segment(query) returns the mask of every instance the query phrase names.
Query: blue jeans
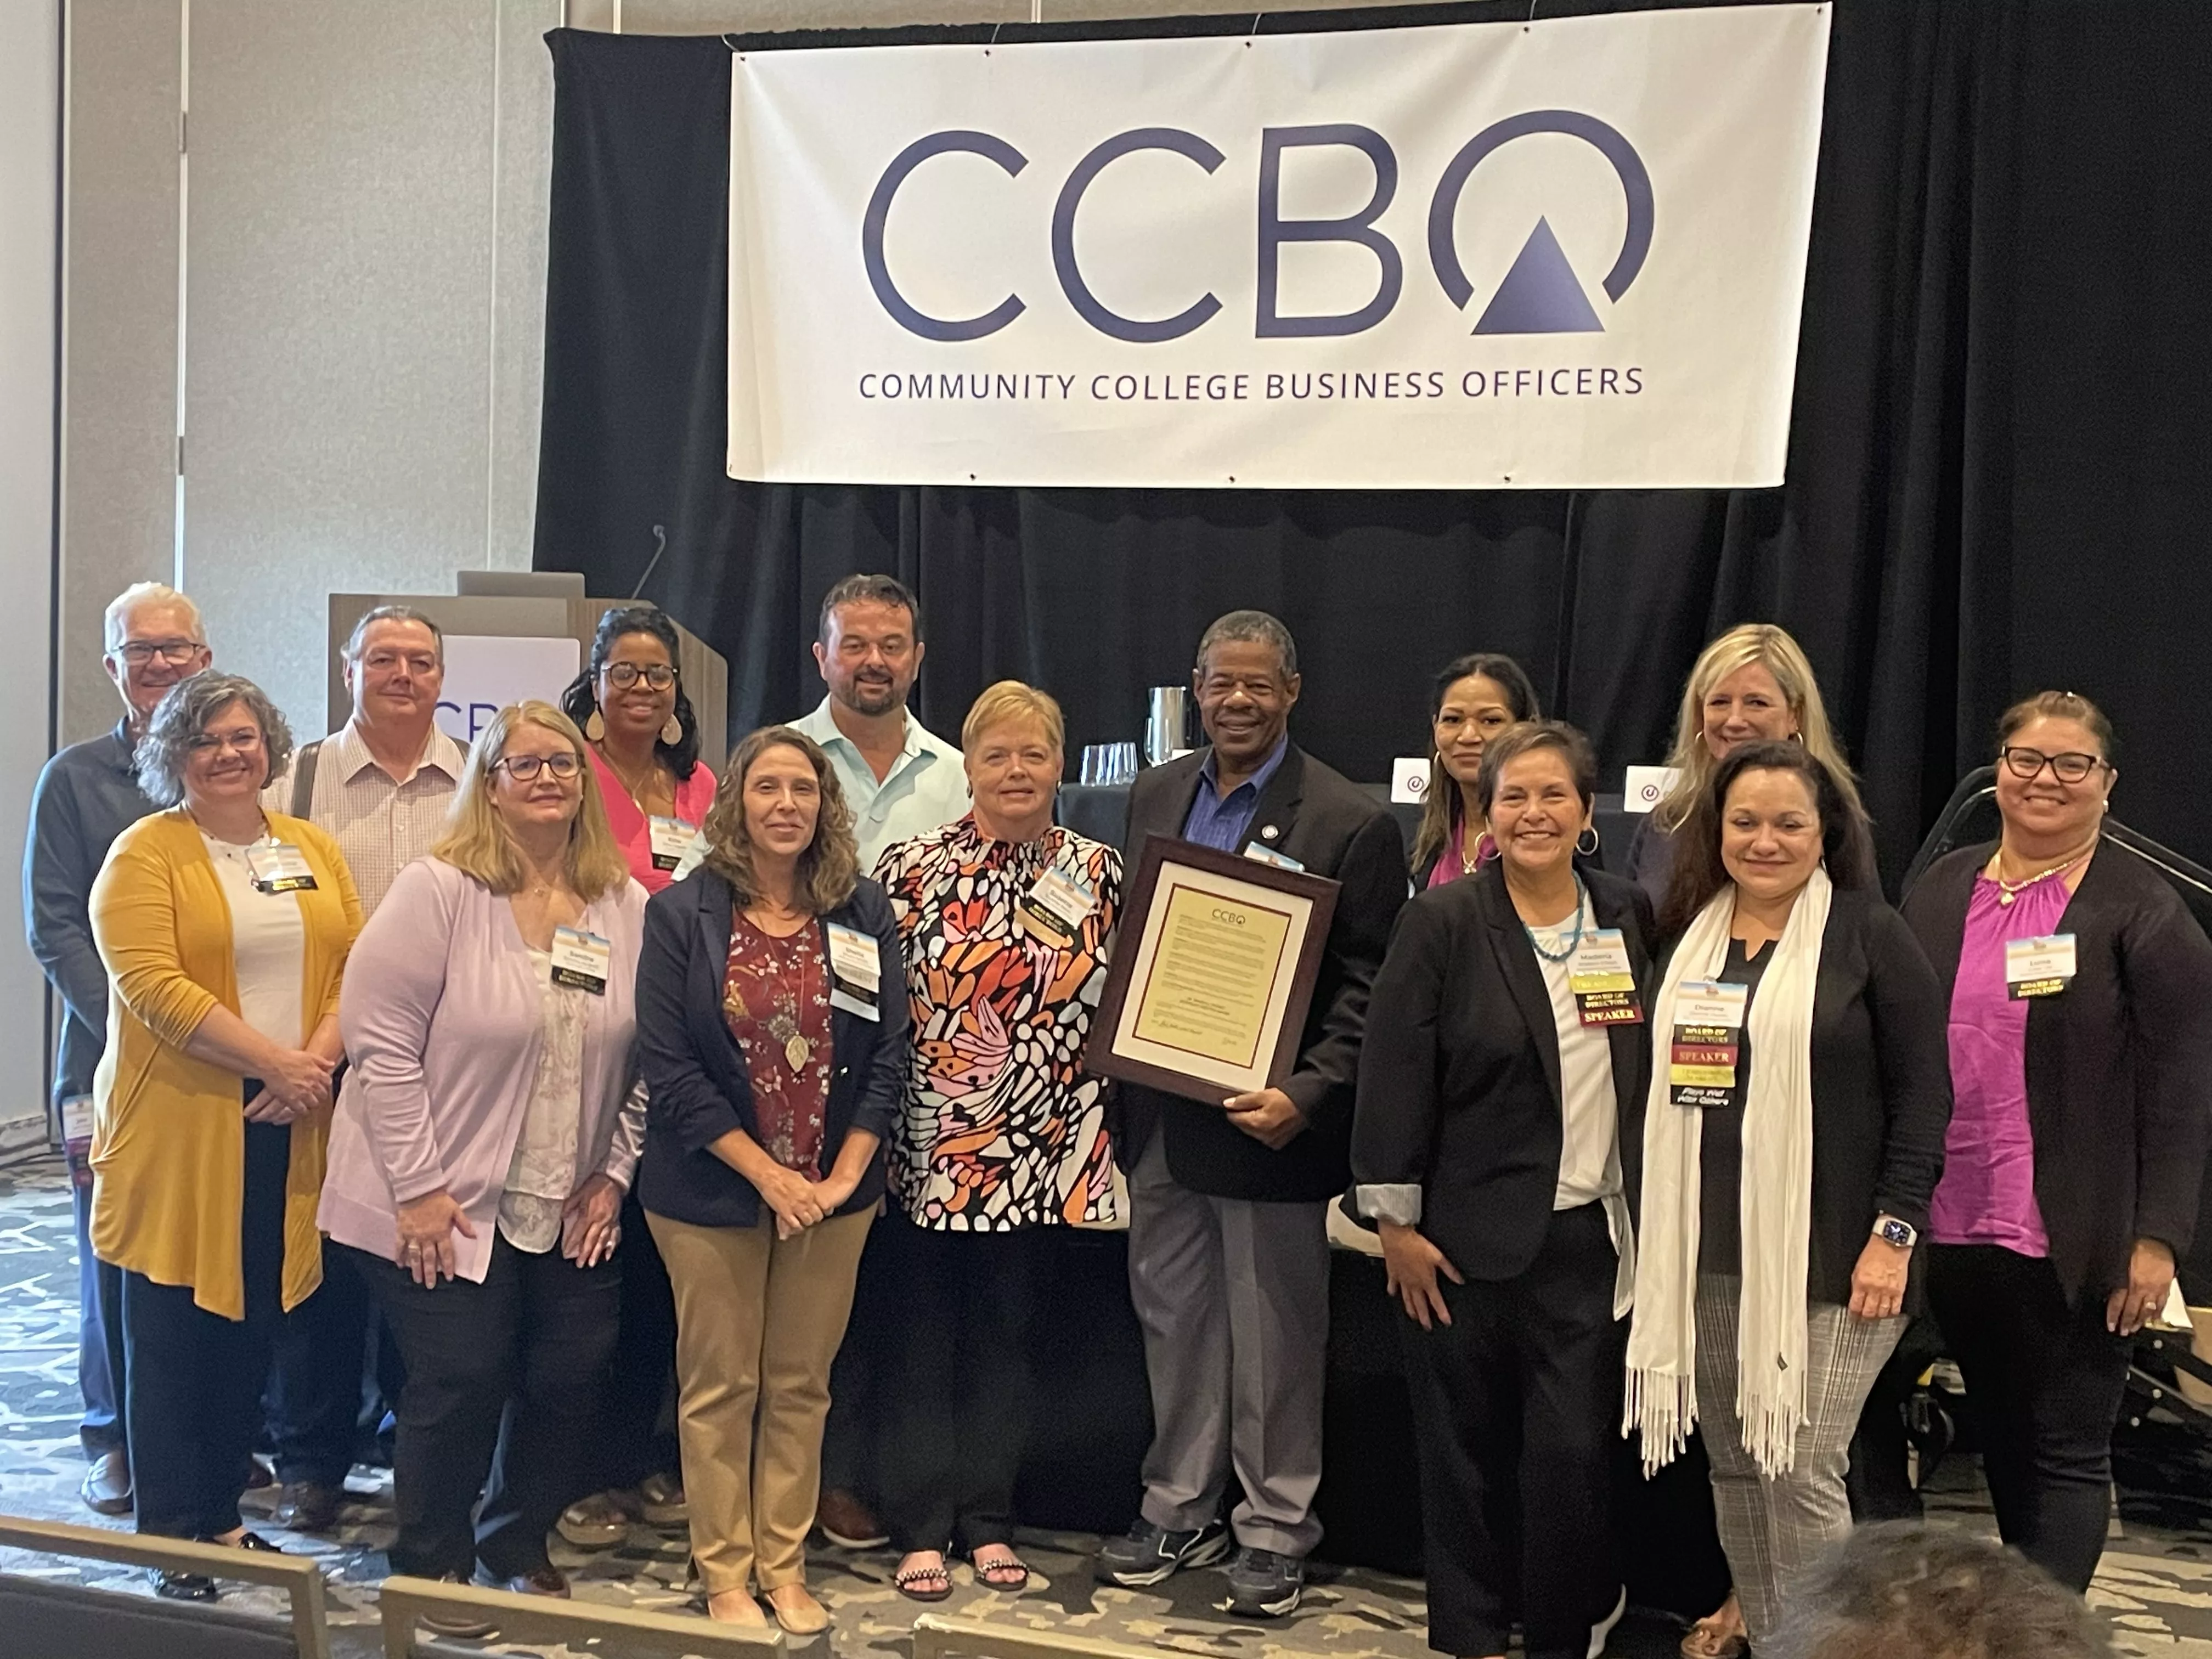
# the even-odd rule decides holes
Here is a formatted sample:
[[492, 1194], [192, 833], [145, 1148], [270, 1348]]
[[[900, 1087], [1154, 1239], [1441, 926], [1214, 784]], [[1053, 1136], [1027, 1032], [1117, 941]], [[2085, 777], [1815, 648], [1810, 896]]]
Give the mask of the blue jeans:
[[92, 1190], [88, 1186], [73, 1188], [80, 1292], [79, 1376], [83, 1407], [79, 1435], [88, 1461], [125, 1448], [126, 1440], [122, 1381], [125, 1374], [120, 1269], [96, 1260], [88, 1237]]

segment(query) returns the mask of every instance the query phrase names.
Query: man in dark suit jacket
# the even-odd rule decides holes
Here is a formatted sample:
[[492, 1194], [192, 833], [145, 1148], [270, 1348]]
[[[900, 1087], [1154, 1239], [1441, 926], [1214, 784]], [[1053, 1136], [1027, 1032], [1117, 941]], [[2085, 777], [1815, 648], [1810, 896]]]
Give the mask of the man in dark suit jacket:
[[1298, 1604], [1304, 1558], [1321, 1536], [1310, 1507], [1320, 1479], [1328, 1273], [1325, 1204], [1348, 1185], [1348, 1151], [1359, 1048], [1370, 988], [1407, 888], [1402, 836], [1386, 807], [1288, 740], [1287, 719], [1301, 690], [1293, 640], [1275, 617], [1249, 610], [1223, 616], [1202, 636], [1193, 681], [1210, 748], [1141, 773], [1131, 793], [1124, 858], [1134, 859], [1148, 834], [1162, 834], [1291, 866], [1341, 884], [1316, 986], [1292, 1073], [1280, 1084], [1212, 1104], [1129, 1086], [1121, 1154], [1131, 1193], [1130, 1269], [1133, 1299], [1144, 1329], [1157, 1431], [1144, 1466], [1145, 1495], [1139, 1522], [1100, 1552], [1101, 1577], [1124, 1586], [1145, 1586], [1227, 1554], [1231, 1537], [1218, 1512], [1232, 1464], [1246, 1497], [1231, 1518], [1238, 1554], [1230, 1571], [1231, 1610], [1247, 1616], [1285, 1614]]

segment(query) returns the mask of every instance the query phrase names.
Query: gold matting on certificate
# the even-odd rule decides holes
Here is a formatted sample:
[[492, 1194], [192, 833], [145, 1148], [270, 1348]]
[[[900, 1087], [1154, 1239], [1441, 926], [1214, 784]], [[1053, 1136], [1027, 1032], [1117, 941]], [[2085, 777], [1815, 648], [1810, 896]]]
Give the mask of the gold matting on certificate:
[[1107, 983], [1085, 1054], [1089, 1069], [1210, 1103], [1279, 1083], [1294, 1063], [1338, 890], [1335, 881], [1155, 834], [1146, 838], [1124, 909]]

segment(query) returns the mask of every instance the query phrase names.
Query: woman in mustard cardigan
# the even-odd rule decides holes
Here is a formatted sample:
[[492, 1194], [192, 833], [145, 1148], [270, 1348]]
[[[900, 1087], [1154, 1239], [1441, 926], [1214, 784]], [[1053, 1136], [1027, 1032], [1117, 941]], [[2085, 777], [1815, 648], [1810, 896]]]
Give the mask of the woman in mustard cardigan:
[[[251, 681], [206, 671], [179, 684], [156, 708], [136, 755], [141, 788], [165, 810], [139, 822], [118, 838], [91, 892], [91, 927], [110, 981], [109, 1042], [95, 1078], [91, 1237], [96, 1256], [122, 1270], [127, 1411], [139, 1530], [262, 1550], [276, 1547], [240, 1525], [238, 1507], [276, 1320], [318, 1286], [322, 1271], [316, 1220], [338, 1044], [337, 1005], [344, 961], [362, 915], [337, 843], [312, 823], [260, 809], [258, 795], [292, 750], [285, 720]], [[216, 1585], [204, 1575], [156, 1573], [156, 1592], [176, 1599], [213, 1600]]]

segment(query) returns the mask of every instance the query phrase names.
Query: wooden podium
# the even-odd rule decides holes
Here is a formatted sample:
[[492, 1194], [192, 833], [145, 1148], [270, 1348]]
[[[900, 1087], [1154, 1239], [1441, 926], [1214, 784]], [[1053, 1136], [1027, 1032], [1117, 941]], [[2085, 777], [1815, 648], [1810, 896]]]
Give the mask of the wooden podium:
[[[350, 716], [351, 701], [343, 680], [340, 651], [362, 613], [382, 605], [405, 605], [432, 618], [446, 636], [447, 672], [438, 716], [440, 726], [465, 745], [499, 707], [530, 696], [554, 702], [587, 660], [592, 640], [603, 612], [629, 601], [585, 596], [582, 576], [559, 573], [462, 573], [461, 585], [479, 590], [443, 594], [332, 593], [328, 599], [330, 640], [326, 731], [335, 731]], [[679, 675], [699, 721], [701, 760], [719, 772], [726, 759], [727, 665], [723, 656], [678, 623]]]

